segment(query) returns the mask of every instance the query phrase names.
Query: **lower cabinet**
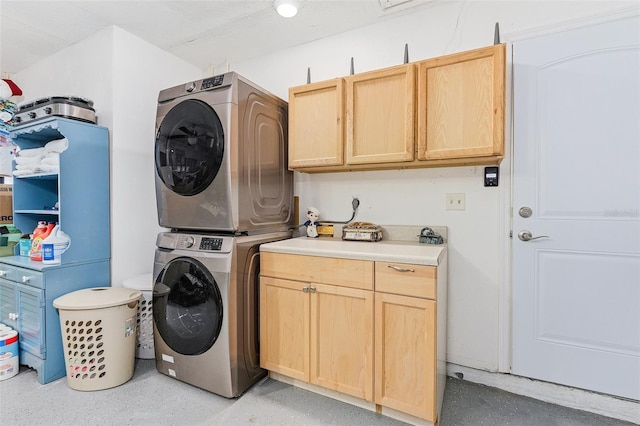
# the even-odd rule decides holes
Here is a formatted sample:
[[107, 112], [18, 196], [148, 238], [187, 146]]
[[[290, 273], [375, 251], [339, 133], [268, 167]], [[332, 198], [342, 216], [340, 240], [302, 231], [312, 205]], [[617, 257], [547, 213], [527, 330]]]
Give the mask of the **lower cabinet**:
[[376, 321], [375, 328], [376, 355], [375, 400], [377, 404], [435, 422], [436, 418], [436, 341], [435, 337], [436, 317], [436, 301], [390, 294], [376, 293], [375, 298]]
[[37, 370], [39, 383], [44, 384], [65, 376], [66, 372], [58, 311], [53, 307], [53, 300], [62, 295], [78, 289], [110, 285], [109, 261], [104, 261], [66, 266], [43, 267], [41, 262], [33, 262], [17, 257], [10, 257], [19, 259], [18, 263], [23, 263], [33, 268], [19, 266], [0, 261], [0, 321], [18, 331], [20, 364], [27, 365]]
[[[262, 368], [299, 380], [373, 402], [373, 291], [308, 281], [281, 279], [262, 275], [260, 282], [260, 362]], [[325, 280], [332, 282], [332, 276], [338, 277], [340, 268], [348, 266], [332, 261], [328, 258], [315, 258], [319, 268], [337, 268]], [[261, 253], [261, 271], [278, 261], [278, 255]], [[371, 262], [364, 262], [360, 266], [372, 268]], [[298, 261], [313, 260], [303, 258]]]
[[[261, 367], [288, 377], [372, 402], [385, 414], [386, 407], [436, 424], [444, 390], [446, 299], [440, 292], [446, 272], [438, 279], [437, 267], [431, 266], [261, 252], [260, 317]], [[442, 313], [437, 310], [437, 294], [443, 298]]]

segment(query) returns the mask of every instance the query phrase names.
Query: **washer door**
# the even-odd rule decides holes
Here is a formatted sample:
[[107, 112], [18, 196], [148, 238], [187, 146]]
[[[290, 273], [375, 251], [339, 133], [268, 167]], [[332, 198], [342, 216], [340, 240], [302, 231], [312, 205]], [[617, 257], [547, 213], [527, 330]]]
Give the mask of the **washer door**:
[[199, 355], [210, 349], [216, 341], [220, 333], [223, 317], [223, 305], [219, 288], [213, 276], [201, 262], [189, 257], [179, 257], [169, 261], [158, 276], [154, 285], [153, 294], [153, 316], [156, 327], [164, 342], [175, 352], [185, 355]]
[[223, 161], [224, 147], [224, 135], [222, 123], [214, 110], [207, 104], [198, 100], [191, 99], [179, 103], [168, 112], [158, 128], [156, 137], [155, 152], [156, 170], [159, 177], [168, 188], [180, 195], [191, 196], [198, 194], [207, 188], [215, 178]]

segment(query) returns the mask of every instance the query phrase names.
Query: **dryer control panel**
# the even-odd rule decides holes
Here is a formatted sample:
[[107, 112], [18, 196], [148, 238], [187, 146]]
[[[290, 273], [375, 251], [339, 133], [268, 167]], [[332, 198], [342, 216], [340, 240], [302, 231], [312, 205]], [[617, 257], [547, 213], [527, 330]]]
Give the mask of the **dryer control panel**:
[[182, 250], [206, 252], [227, 253], [231, 252], [234, 242], [234, 237], [230, 236], [211, 236], [195, 234], [188, 234], [173, 232], [163, 232], [158, 235], [156, 243], [158, 248], [172, 250]]

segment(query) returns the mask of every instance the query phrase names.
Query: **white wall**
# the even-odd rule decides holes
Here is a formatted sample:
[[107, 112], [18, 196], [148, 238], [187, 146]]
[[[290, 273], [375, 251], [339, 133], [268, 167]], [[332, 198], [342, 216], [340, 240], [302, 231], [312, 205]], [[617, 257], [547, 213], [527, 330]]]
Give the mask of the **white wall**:
[[125, 278], [142, 273], [152, 273], [156, 237], [159, 231], [167, 230], [158, 226], [155, 192], [154, 146], [155, 142], [155, 119], [158, 95], [160, 90], [202, 77], [201, 70], [121, 29], [116, 27], [114, 31], [113, 46], [112, 82], [114, 103], [112, 134], [112, 173], [111, 177], [112, 243], [112, 285], [120, 286]]
[[[483, 188], [483, 167], [455, 167], [431, 169], [295, 175], [295, 192], [300, 198], [301, 212], [310, 204], [320, 209], [322, 220], [345, 220], [350, 217], [352, 196], [357, 196], [361, 202], [357, 219], [382, 224], [425, 225], [446, 225], [449, 229], [449, 277], [448, 362], [491, 371], [508, 371], [510, 339], [509, 259], [510, 171], [507, 146], [507, 157], [501, 164], [501, 185], [497, 188]], [[289, 87], [306, 83], [307, 67], [311, 68], [311, 78], [314, 82], [349, 74], [350, 57], [354, 58], [356, 73], [402, 63], [405, 42], [409, 44], [409, 60], [415, 61], [493, 44], [494, 24], [499, 21], [502, 35], [630, 6], [635, 3], [579, 1], [570, 2], [472, 1], [441, 4], [415, 10], [410, 15], [309, 43], [262, 57], [231, 65], [232, 69], [287, 100]], [[460, 193], [466, 194], [466, 211], [445, 211], [445, 193]]]
[[154, 187], [154, 143], [155, 111], [159, 90], [202, 77], [199, 69], [117, 27], [109, 27], [82, 41], [51, 56], [15, 75], [15, 80], [20, 80], [24, 101], [41, 97], [75, 95], [93, 100], [99, 124], [109, 128], [111, 165], [111, 277], [113, 286], [121, 286], [123, 279], [152, 271], [156, 234], [163, 229], [158, 226]]

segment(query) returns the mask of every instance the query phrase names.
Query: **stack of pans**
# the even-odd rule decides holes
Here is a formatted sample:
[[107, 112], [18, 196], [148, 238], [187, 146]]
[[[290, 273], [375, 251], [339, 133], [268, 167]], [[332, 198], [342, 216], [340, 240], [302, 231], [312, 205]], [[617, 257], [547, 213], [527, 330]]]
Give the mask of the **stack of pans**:
[[54, 116], [68, 118], [90, 123], [96, 124], [96, 115], [93, 106], [93, 102], [87, 99], [76, 97], [47, 97], [20, 104], [17, 112], [14, 118], [14, 125], [18, 126], [42, 119]]

